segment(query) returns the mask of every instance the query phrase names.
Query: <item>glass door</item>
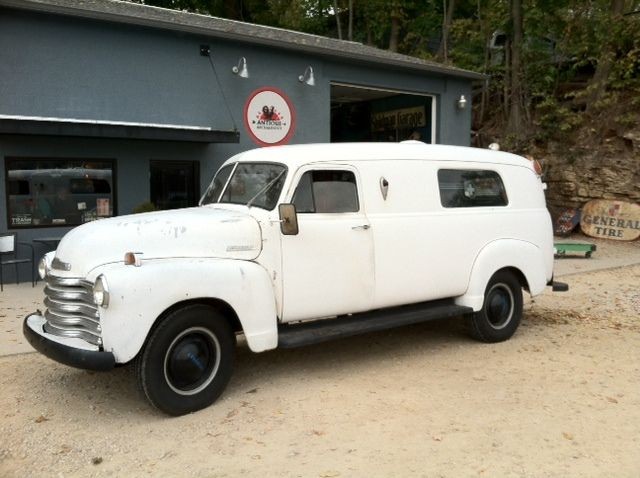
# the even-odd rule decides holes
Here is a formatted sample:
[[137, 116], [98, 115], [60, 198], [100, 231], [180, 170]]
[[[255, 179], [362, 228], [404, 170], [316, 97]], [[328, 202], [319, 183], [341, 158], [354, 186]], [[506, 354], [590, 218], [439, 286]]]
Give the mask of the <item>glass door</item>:
[[199, 169], [199, 163], [196, 161], [151, 161], [150, 168], [150, 199], [157, 209], [162, 210], [173, 209], [196, 206], [200, 196]]

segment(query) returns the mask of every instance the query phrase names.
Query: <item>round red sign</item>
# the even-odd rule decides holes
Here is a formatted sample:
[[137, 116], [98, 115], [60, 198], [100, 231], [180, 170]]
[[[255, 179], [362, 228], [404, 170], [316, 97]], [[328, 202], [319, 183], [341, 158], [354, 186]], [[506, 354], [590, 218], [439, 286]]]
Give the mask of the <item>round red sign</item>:
[[295, 111], [288, 97], [281, 91], [273, 87], [263, 87], [251, 93], [245, 104], [244, 111], [244, 121], [245, 127], [254, 142], [262, 146], [269, 146], [286, 144], [293, 135], [295, 127]]

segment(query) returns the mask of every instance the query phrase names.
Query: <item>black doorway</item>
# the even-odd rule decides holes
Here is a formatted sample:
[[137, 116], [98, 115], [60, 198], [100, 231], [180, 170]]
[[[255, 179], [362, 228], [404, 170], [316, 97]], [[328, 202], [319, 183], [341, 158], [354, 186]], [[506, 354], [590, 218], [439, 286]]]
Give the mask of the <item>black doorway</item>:
[[200, 195], [199, 178], [199, 163], [195, 161], [151, 161], [150, 166], [150, 199], [157, 209], [162, 210], [173, 209], [196, 206], [199, 200]]

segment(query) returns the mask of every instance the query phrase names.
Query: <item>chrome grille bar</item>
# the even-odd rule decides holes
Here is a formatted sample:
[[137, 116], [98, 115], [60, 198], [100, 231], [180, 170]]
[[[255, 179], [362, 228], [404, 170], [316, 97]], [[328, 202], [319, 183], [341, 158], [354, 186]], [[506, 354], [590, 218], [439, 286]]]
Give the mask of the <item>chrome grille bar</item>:
[[44, 330], [48, 333], [59, 336], [66, 337], [80, 338], [94, 345], [102, 345], [101, 330], [98, 308], [93, 300], [92, 283], [80, 278], [62, 278], [49, 275], [45, 279], [46, 285], [44, 291], [46, 296], [44, 301], [46, 308]]
[[64, 300], [80, 300], [88, 304], [94, 305], [92, 289], [93, 284], [85, 280], [73, 278], [59, 278], [48, 275], [45, 279], [46, 284], [45, 293], [47, 296]]
[[70, 313], [79, 313], [88, 317], [92, 317], [99, 318], [99, 314], [96, 306], [87, 304], [75, 302], [71, 300], [58, 300], [47, 296], [44, 301], [45, 306], [50, 309]]
[[65, 314], [47, 309], [45, 312], [45, 317], [49, 322], [64, 325], [81, 325], [91, 332], [99, 335], [100, 327], [99, 319], [95, 318], [91, 318], [78, 314]]
[[84, 340], [94, 345], [101, 345], [101, 339], [90, 333], [84, 330], [78, 328], [72, 327], [64, 327], [52, 324], [50, 322], [46, 322], [43, 327], [44, 331], [51, 334], [64, 337], [73, 338], [79, 338]]

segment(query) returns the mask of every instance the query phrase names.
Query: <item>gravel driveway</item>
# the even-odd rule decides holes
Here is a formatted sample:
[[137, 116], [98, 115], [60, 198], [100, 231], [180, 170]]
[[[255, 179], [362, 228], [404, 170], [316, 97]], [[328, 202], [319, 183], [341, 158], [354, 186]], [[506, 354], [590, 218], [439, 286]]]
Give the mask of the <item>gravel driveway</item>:
[[[423, 324], [299, 349], [253, 354], [241, 343], [235, 375], [219, 402], [201, 412], [170, 419], [150, 408], [138, 394], [128, 367], [102, 374], [68, 368], [31, 352], [21, 339], [20, 318], [39, 305], [41, 291], [10, 285], [0, 297], [0, 435], [0, 476], [261, 476], [345, 477], [358, 476], [557, 476], [636, 477], [640, 475], [640, 267], [640, 259], [640, 242], [624, 245], [601, 242], [593, 259], [564, 259], [558, 268], [572, 287], [568, 294], [547, 293], [527, 303], [522, 327], [510, 341], [490, 346], [469, 340], [460, 320]], [[600, 270], [585, 272], [596, 261], [600, 261]], [[619, 262], [605, 264], [607, 256]]]

